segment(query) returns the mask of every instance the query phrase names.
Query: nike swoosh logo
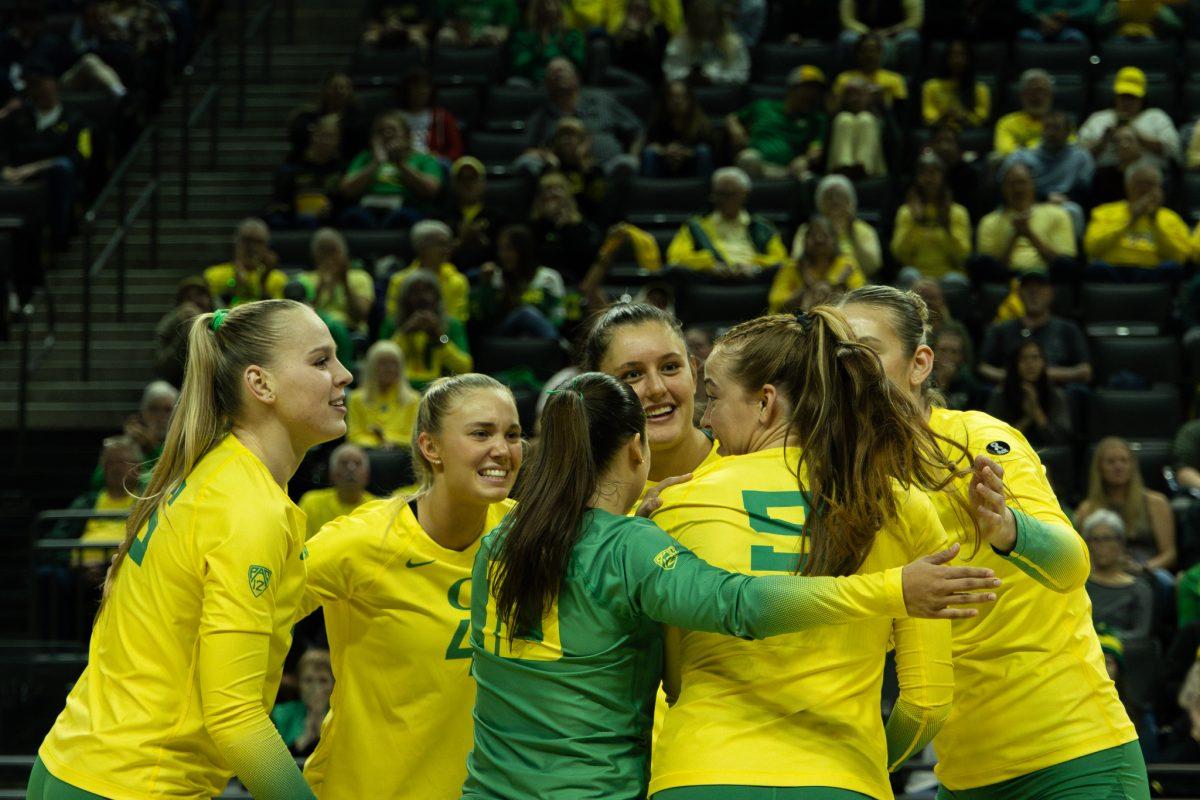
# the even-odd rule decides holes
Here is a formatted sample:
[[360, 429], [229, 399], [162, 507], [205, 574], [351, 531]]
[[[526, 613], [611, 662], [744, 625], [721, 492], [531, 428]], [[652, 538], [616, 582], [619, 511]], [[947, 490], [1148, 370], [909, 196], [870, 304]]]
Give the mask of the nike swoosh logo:
[[431, 560], [422, 562], [413, 562], [410, 558], [406, 563], [406, 567], [411, 568], [416, 568], [424, 566], [435, 563], [435, 560]]

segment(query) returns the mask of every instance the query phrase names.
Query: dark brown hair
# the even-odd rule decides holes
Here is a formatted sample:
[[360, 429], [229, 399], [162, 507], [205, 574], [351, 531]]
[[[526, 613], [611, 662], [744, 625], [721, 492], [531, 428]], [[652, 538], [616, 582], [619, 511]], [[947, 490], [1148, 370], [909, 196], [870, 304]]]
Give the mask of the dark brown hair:
[[598, 313], [589, 320], [586, 326], [587, 333], [580, 348], [582, 355], [581, 367], [586, 371], [600, 371], [601, 366], [618, 328], [654, 322], [662, 324], [678, 336], [681, 342], [685, 342], [681, 322], [671, 314], [657, 307], [644, 303], [617, 303]]
[[518, 504], [502, 524], [502, 539], [489, 571], [490, 589], [496, 600], [498, 618], [507, 629], [510, 642], [537, 629], [558, 598], [574, 547], [582, 534], [584, 515], [606, 467], [632, 436], [645, 432], [645, 416], [640, 402], [630, 386], [601, 372], [586, 372], [551, 393], [540, 419], [541, 435], [538, 448], [526, 466], [514, 496]]
[[803, 536], [807, 551], [803, 575], [848, 575], [860, 568], [874, 542], [877, 531], [899, 514], [897, 486], [943, 492], [958, 474], [909, 396], [891, 384], [874, 349], [859, 343], [841, 312], [829, 306], [818, 306], [808, 313], [767, 315], [735, 326], [718, 340], [717, 346], [728, 352], [733, 379], [745, 389], [773, 384], [791, 405], [787, 437], [800, 450], [799, 487], [809, 501]]

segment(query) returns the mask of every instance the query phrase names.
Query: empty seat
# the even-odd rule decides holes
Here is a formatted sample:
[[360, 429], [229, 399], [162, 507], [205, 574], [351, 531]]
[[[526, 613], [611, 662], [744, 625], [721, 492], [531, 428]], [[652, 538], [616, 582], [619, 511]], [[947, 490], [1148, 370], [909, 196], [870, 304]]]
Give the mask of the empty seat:
[[1184, 212], [1190, 222], [1200, 221], [1200, 173], [1188, 172], [1183, 175], [1184, 187], [1183, 193], [1186, 203]]
[[270, 246], [279, 257], [279, 267], [286, 269], [310, 269], [312, 262], [310, 245], [313, 232], [308, 230], [287, 230], [271, 232]]
[[477, 130], [470, 134], [467, 152], [481, 160], [492, 171], [502, 171], [516, 159], [529, 146], [528, 136], [522, 131], [504, 133], [492, 131]]
[[[1007, 42], [971, 42], [971, 48], [972, 58], [977, 75], [981, 74], [1002, 75], [1007, 72], [1009, 59], [1009, 47]], [[942, 63], [947, 43], [942, 41], [932, 41], [929, 47], [926, 68], [926, 74], [931, 76], [937, 73]]]
[[1052, 72], [1072, 72], [1081, 73], [1089, 69], [1090, 47], [1087, 43], [1045, 43], [1017, 42], [1013, 51], [1013, 63], [1014, 73], [1019, 74], [1023, 71], [1032, 68], [1040, 68]]
[[735, 285], [713, 284], [698, 282], [689, 282], [684, 285], [677, 300], [677, 308], [680, 319], [687, 325], [704, 324], [721, 326], [730, 325], [756, 317], [767, 311], [769, 284]]
[[530, 202], [529, 188], [524, 181], [514, 178], [489, 178], [484, 191], [484, 205], [492, 208], [499, 209], [504, 216], [510, 218], [523, 218]]
[[[1163, 73], [1148, 73], [1144, 103], [1146, 108], [1159, 108], [1172, 116], [1175, 112], [1178, 99], [1175, 80]], [[1096, 109], [1112, 108], [1113, 102], [1115, 73], [1099, 77], [1093, 82], [1091, 106]]]
[[866, 212], [874, 212], [882, 219], [886, 219], [890, 222], [890, 217], [894, 214], [892, 188], [888, 178], [868, 178], [854, 183], [858, 210], [861, 215]]
[[1181, 379], [1181, 356], [1179, 343], [1174, 337], [1132, 337], [1106, 336], [1092, 339], [1090, 345], [1092, 362], [1097, 385], [1104, 386], [1121, 373], [1131, 373], [1139, 377], [1148, 384], [1175, 383]]
[[504, 62], [501, 47], [460, 48], [456, 47], [439, 47], [434, 50], [431, 71], [436, 83], [486, 85], [504, 81]]
[[1081, 294], [1081, 314], [1084, 324], [1103, 323], [1128, 323], [1133, 322], [1148, 323], [1158, 326], [1165, 324], [1170, 314], [1172, 303], [1172, 290], [1169, 284], [1130, 284], [1084, 283]]
[[750, 94], [749, 99], [751, 102], [764, 99], [777, 100], [782, 100], [785, 94], [785, 87], [778, 85], [761, 84], [755, 83], [750, 86]]
[[1011, 290], [1010, 283], [984, 283], [979, 286], [979, 301], [976, 307], [978, 311], [978, 319], [986, 325], [994, 319], [1001, 303], [1007, 297]]
[[811, 42], [802, 44], [770, 43], [760, 44], [753, 54], [753, 63], [757, 79], [769, 83], [785, 83], [788, 74], [796, 67], [806, 64], [812, 64], [819, 67], [831, 78], [836, 71], [837, 65], [836, 47], [831, 43], [819, 42]]
[[1115, 38], [1101, 43], [1099, 49], [1100, 67], [1107, 71], [1114, 71], [1125, 66], [1135, 66], [1148, 73], [1155, 72], [1174, 74], [1178, 72], [1181, 65], [1181, 56], [1177, 42], [1164, 40], [1123, 41]]
[[492, 374], [515, 368], [529, 368], [539, 380], [545, 381], [566, 364], [566, 356], [557, 340], [547, 339], [488, 336], [483, 338], [475, 348], [473, 353], [476, 369], [481, 372]]
[[1180, 404], [1178, 392], [1172, 387], [1161, 387], [1140, 391], [1100, 389], [1094, 392], [1087, 405], [1088, 433], [1091, 438], [1098, 439], [1107, 436], [1120, 436], [1127, 439], [1168, 439], [1174, 436], [1180, 425]]
[[612, 94], [622, 105], [644, 120], [648, 118], [653, 109], [655, 99], [653, 90], [646, 84], [629, 85], [606, 87], [605, 90]]
[[974, 300], [970, 286], [959, 282], [941, 283], [944, 302], [949, 313], [955, 320], [962, 321], [971, 319], [973, 315]]
[[789, 178], [772, 180], [762, 179], [755, 181], [748, 200], [748, 207], [751, 212], [765, 216], [777, 225], [787, 220], [792, 213], [799, 198], [799, 183]]
[[481, 105], [478, 87], [473, 85], [463, 85], [461, 86], [438, 86], [435, 91], [433, 103], [438, 106], [442, 106], [455, 115], [459, 122], [469, 128], [474, 128], [479, 122]]
[[389, 86], [369, 86], [371, 87], [357, 89], [355, 95], [358, 101], [360, 108], [367, 119], [374, 119], [379, 113], [396, 107], [396, 88]]
[[1173, 114], [1178, 120], [1186, 120], [1194, 118], [1200, 111], [1200, 81], [1187, 81], [1182, 84], [1181, 90], [1180, 107], [1177, 113]]
[[361, 259], [367, 268], [377, 260], [386, 256], [396, 256], [405, 266], [414, 256], [408, 230], [348, 230], [343, 232], [352, 258]]
[[634, 183], [627, 208], [629, 221], [636, 225], [678, 225], [691, 216], [704, 210], [710, 193], [708, 181], [698, 178], [638, 178]]
[[545, 92], [540, 88], [501, 86], [493, 86], [487, 96], [485, 125], [489, 130], [504, 131], [516, 128], [523, 129], [526, 121], [545, 100]]
[[422, 63], [422, 51], [415, 47], [395, 50], [364, 50], [357, 53], [352, 63], [351, 72], [356, 82], [377, 85], [397, 85], [406, 71]]
[[707, 116], [718, 118], [737, 111], [745, 105], [746, 92], [743, 85], [714, 85], [712, 86], [697, 86], [693, 90], [698, 104]]
[[1070, 445], [1057, 445], [1043, 448], [1037, 451], [1039, 457], [1046, 470], [1048, 478], [1060, 502], [1067, 504], [1073, 504], [1076, 499], [1076, 474], [1075, 453]]
[[[1153, 439], [1127, 440], [1130, 447], [1137, 459], [1143, 482], [1147, 488], [1165, 492], [1167, 488], [1162, 469], [1173, 464], [1172, 440], [1163, 438]], [[1098, 442], [1093, 442], [1087, 449], [1083, 470], [1090, 470]], [[1083, 524], [1080, 519], [1077, 524]]]
[[379, 497], [386, 497], [402, 487], [410, 486], [416, 482], [411, 453], [408, 448], [398, 448], [394, 449], [373, 449], [367, 451], [369, 466], [369, 482], [366, 490]]

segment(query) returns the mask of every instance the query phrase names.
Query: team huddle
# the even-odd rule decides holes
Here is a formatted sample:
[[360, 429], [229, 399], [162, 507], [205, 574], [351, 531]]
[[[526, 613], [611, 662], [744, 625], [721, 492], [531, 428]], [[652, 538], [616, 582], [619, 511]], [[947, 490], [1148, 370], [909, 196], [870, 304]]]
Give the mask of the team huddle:
[[[582, 373], [549, 392], [528, 459], [513, 394], [490, 376], [467, 374], [436, 381], [421, 398], [411, 446], [420, 487], [415, 493], [369, 502], [305, 539], [305, 518], [285, 488], [309, 448], [345, 435], [347, 371], [336, 359], [329, 332], [312, 311], [289, 300], [260, 301], [200, 316], [191, 328], [184, 388], [162, 454], [108, 575], [85, 669], [41, 748], [29, 782], [28, 798], [212, 798], [236, 775], [255, 798], [411, 798], [415, 800], [836, 800], [893, 798], [888, 775], [932, 741], [942, 800], [1145, 800], [1150, 794], [1136, 733], [1107, 674], [1086, 594], [1088, 551], [1059, 506], [1036, 454], [1018, 431], [988, 415], [939, 408], [925, 305], [915, 294], [871, 285], [809, 312], [761, 317], [735, 326], [718, 339], [700, 374], [673, 316], [648, 305], [616, 304], [593, 320], [582, 349]], [[336, 683], [319, 742], [301, 771], [269, 719], [294, 622], [322, 608]], [[879, 714], [886, 653], [893, 648], [900, 693], [886, 721]], [[708, 398], [695, 421], [697, 388]]]

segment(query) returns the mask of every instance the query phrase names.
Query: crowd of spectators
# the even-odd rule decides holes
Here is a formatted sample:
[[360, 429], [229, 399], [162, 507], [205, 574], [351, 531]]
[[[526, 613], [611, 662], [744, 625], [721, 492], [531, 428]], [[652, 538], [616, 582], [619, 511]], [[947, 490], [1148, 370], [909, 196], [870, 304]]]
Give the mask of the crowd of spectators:
[[[419, 391], [440, 376], [485, 368], [534, 398], [553, 370], [570, 363], [572, 342], [588, 312], [633, 297], [679, 312], [700, 362], [716, 330], [751, 313], [803, 310], [869, 282], [893, 283], [921, 293], [932, 311], [936, 383], [950, 408], [985, 410], [1012, 425], [1042, 452], [1052, 480], [1092, 553], [1090, 592], [1111, 667], [1152, 758], [1200, 758], [1200, 690], [1184, 680], [1200, 645], [1200, 421], [1179, 426], [1200, 369], [1200, 227], [1196, 228], [1200, 170], [1199, 98], [1181, 65], [1200, 58], [1200, 22], [1177, 4], [1050, 0], [999, 2], [688, 0], [435, 2], [428, 6], [382, 0], [373, 3], [354, 65], [325, 79], [314, 102], [281, 121], [291, 146], [260, 216], [239, 223], [228, 263], [196, 266], [159, 325], [155, 364], [163, 380], [178, 383], [187, 320], [210, 308], [284, 295], [307, 302], [325, 319], [357, 381], [350, 398], [348, 443], [315, 458], [305, 499], [314, 518], [337, 514], [401, 485]], [[302, 713], [287, 722], [304, 744]]]

